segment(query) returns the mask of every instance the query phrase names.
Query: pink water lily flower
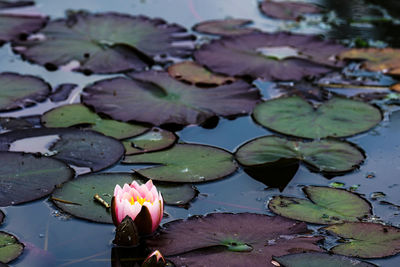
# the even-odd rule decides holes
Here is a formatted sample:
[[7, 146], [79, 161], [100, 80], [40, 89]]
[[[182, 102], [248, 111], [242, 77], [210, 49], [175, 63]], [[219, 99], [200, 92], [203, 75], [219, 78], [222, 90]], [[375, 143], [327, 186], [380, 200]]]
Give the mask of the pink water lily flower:
[[131, 217], [135, 224], [139, 233], [142, 234], [151, 234], [156, 230], [162, 219], [163, 215], [163, 199], [160, 192], [157, 191], [157, 190], [150, 179], [147, 183], [140, 185], [135, 181], [130, 184], [124, 184], [122, 188], [118, 185], [116, 185], [112, 202], [112, 213], [113, 221], [116, 226], [119, 225], [126, 216]]

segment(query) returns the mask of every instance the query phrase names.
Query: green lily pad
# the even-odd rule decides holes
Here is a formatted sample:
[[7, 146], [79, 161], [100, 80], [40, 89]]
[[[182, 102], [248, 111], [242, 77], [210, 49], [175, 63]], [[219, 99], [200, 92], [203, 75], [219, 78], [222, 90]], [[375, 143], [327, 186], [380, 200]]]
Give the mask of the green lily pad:
[[345, 137], [350, 136], [364, 132], [375, 126], [382, 120], [382, 112], [376, 107], [366, 103], [344, 98], [334, 97], [316, 108], [300, 97], [294, 96], [292, 97], [283, 97], [267, 101], [256, 106], [253, 112], [253, 117], [256, 122], [269, 129], [283, 134], [305, 138], [316, 139], [328, 137]]
[[193, 144], [178, 144], [170, 149], [161, 151], [137, 155], [126, 156], [122, 163], [131, 164], [149, 164], [157, 166], [136, 170], [136, 172], [145, 177], [156, 181], [177, 182], [183, 182], [192, 183], [209, 181], [223, 178], [231, 174], [236, 171], [237, 166], [232, 155], [228, 152], [219, 148], [210, 146]]
[[350, 222], [357, 221], [372, 214], [372, 209], [370, 203], [358, 195], [347, 191], [346, 190], [326, 187], [309, 186], [302, 188], [308, 199], [303, 199], [294, 197], [276, 196], [269, 201], [268, 207], [271, 211], [279, 215], [290, 218], [311, 223], [322, 224], [334, 224], [344, 222]]
[[250, 33], [258, 31], [258, 30], [254, 28], [246, 27], [253, 22], [251, 20], [243, 19], [224, 19], [222, 20], [211, 20], [202, 22], [193, 26], [193, 30], [201, 33], [210, 34], [216, 35], [227, 36], [237, 35]]
[[152, 152], [165, 149], [170, 147], [174, 145], [178, 138], [174, 133], [160, 128], [154, 128], [149, 131], [139, 136], [124, 140], [123, 139], [123, 144], [125, 148], [125, 155], [141, 154], [143, 153]]
[[14, 236], [8, 233], [1, 231], [0, 232], [0, 263], [8, 263], [15, 259], [20, 255], [21, 255], [24, 249], [24, 245], [18, 241], [18, 239]]
[[236, 214], [220, 213], [213, 213], [206, 216], [195, 216], [185, 220], [178, 220], [165, 224], [160, 234], [145, 241], [151, 250], [158, 250], [174, 262], [176, 266], [192, 266], [196, 267], [203, 266], [275, 266], [271, 264], [272, 255], [279, 256], [288, 254], [292, 251], [302, 252], [311, 251], [322, 251], [316, 244], [322, 237], [301, 237], [297, 235], [309, 232], [305, 223], [298, 222], [278, 216], [273, 217], [261, 214], [243, 213]]
[[56, 186], [74, 177], [74, 171], [64, 163], [55, 159], [44, 157], [40, 157], [30, 154], [10, 152], [0, 152], [0, 159], [1, 163], [0, 170], [0, 206], [7, 206], [35, 200], [48, 195], [53, 191]]
[[101, 117], [82, 104], [72, 104], [55, 108], [43, 114], [41, 120], [43, 125], [50, 128], [59, 127], [66, 127], [84, 125], [93, 130], [118, 139], [123, 139], [139, 135], [149, 130], [148, 128], [143, 126], [134, 124], [107, 119]]
[[324, 228], [326, 230], [338, 236], [348, 240], [343, 244], [338, 245], [330, 249], [332, 253], [363, 258], [380, 258], [398, 254], [400, 251], [400, 229], [395, 227], [380, 224], [370, 223], [344, 223], [342, 224], [329, 226]]
[[322, 267], [320, 266], [329, 267], [373, 267], [377, 265], [356, 259], [343, 256], [333, 255], [326, 253], [309, 252], [307, 253], [303, 253], [286, 255], [279, 257], [274, 257], [272, 258], [280, 264], [280, 266], [289, 267]]
[[0, 14], [0, 46], [7, 42], [14, 41], [18, 41], [22, 37], [26, 36], [30, 34], [38, 31], [46, 25], [48, 18], [42, 16], [24, 15], [4, 14]]
[[5, 215], [0, 209], [0, 225], [2, 223], [5, 217]]
[[45, 100], [50, 93], [51, 89], [50, 85], [43, 80], [37, 77], [29, 75], [22, 75], [14, 73], [0, 73], [0, 111], [12, 110], [32, 105], [36, 102], [41, 102]]
[[[92, 221], [104, 223], [112, 223], [111, 211], [101, 204], [93, 199], [96, 193], [105, 201], [111, 205], [111, 199], [113, 195], [114, 189], [118, 183], [121, 187], [126, 183], [131, 183], [135, 180], [142, 184], [145, 181], [143, 179], [134, 174], [126, 173], [102, 173], [100, 174], [92, 174], [81, 176], [64, 184], [52, 193], [52, 201], [61, 209], [77, 217]], [[156, 187], [162, 194], [165, 204], [170, 205], [181, 205], [189, 203], [197, 194], [197, 190], [190, 185], [167, 185], [155, 183]]]
[[363, 152], [353, 144], [344, 141], [326, 140], [308, 142], [300, 141], [293, 141], [275, 136], [264, 136], [250, 141], [239, 147], [235, 155], [236, 158], [240, 164], [246, 167], [271, 166], [278, 166], [290, 159], [302, 161], [313, 170], [327, 174], [342, 174], [353, 170], [359, 166], [364, 160], [365, 156]]
[[87, 74], [96, 73], [101, 74], [123, 72], [133, 70], [142, 70], [154, 63], [153, 57], [160, 56], [181, 56], [185, 57], [191, 55], [191, 48], [184, 44], [193, 37], [189, 34], [183, 35], [187, 30], [176, 24], [168, 24], [160, 19], [151, 19], [144, 16], [133, 16], [116, 13], [104, 13], [92, 14], [85, 12], [69, 12], [67, 18], [50, 21], [44, 29], [39, 32], [45, 38], [23, 40], [13, 43], [14, 50], [28, 60], [46, 67], [51, 70], [74, 61], [80, 62], [80, 66], [74, 70], [83, 72]]

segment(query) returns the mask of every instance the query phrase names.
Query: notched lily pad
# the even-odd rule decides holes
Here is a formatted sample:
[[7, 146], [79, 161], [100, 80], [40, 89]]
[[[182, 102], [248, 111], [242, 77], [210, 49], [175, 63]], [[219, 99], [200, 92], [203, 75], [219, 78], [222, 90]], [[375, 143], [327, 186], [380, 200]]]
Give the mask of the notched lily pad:
[[338, 97], [334, 97], [317, 107], [315, 107], [300, 97], [294, 96], [292, 97], [284, 97], [267, 101], [256, 106], [253, 112], [253, 118], [256, 122], [269, 129], [283, 134], [305, 138], [316, 139], [330, 137], [343, 137], [350, 136], [364, 132], [377, 125], [382, 120], [382, 112], [376, 107], [366, 103], [349, 99]]
[[172, 65], [168, 69], [168, 73], [176, 79], [180, 80], [199, 86], [215, 86], [232, 83], [236, 80], [235, 78], [217, 74], [212, 73], [203, 67], [194, 62], [190, 61], [186, 61]]
[[279, 257], [273, 257], [274, 261], [278, 262], [280, 265], [278, 266], [291, 267], [322, 267], [320, 266], [329, 267], [373, 267], [377, 265], [359, 260], [355, 258], [351, 258], [343, 256], [334, 255], [326, 253], [309, 252], [307, 253], [303, 253], [286, 255]]
[[[77, 217], [97, 222], [106, 223], [112, 223], [111, 213], [110, 208], [107, 208], [93, 199], [96, 193], [106, 202], [111, 205], [111, 200], [116, 184], [122, 186], [126, 183], [131, 183], [135, 180], [141, 184], [145, 181], [136, 175], [128, 173], [102, 173], [100, 174], [92, 174], [81, 176], [71, 181], [64, 184], [52, 193], [52, 201], [61, 209]], [[197, 191], [192, 185], [184, 185], [156, 184], [157, 188], [162, 194], [165, 204], [170, 205], [183, 205], [188, 203], [197, 196]]]
[[148, 132], [133, 138], [123, 140], [123, 144], [125, 148], [125, 155], [141, 154], [143, 153], [152, 152], [165, 149], [170, 147], [174, 145], [178, 138], [174, 133], [160, 128], [153, 128]]
[[136, 172], [145, 177], [152, 180], [170, 182], [181, 182], [192, 183], [209, 181], [223, 178], [231, 174], [236, 171], [237, 167], [232, 154], [222, 149], [210, 146], [193, 144], [178, 144], [170, 149], [161, 151], [137, 155], [126, 156], [122, 163], [131, 164], [142, 164], [155, 165], [157, 166], [136, 170]]
[[0, 263], [8, 263], [15, 259], [20, 255], [21, 255], [24, 249], [24, 245], [18, 241], [18, 239], [14, 236], [8, 233], [1, 231], [0, 232]]
[[60, 184], [74, 177], [74, 171], [64, 163], [55, 159], [44, 157], [40, 157], [29, 154], [10, 152], [0, 152], [0, 160], [2, 163], [0, 167], [0, 206], [7, 206], [35, 200], [48, 195], [54, 190], [55, 186]]
[[143, 70], [154, 63], [153, 57], [162, 56], [186, 57], [191, 54], [191, 48], [184, 45], [186, 41], [193, 39], [191, 35], [187, 34], [184, 28], [175, 24], [168, 24], [161, 19], [152, 19], [142, 16], [133, 16], [117, 13], [102, 13], [92, 14], [84, 12], [70, 12], [67, 18], [50, 21], [44, 29], [38, 32], [45, 37], [15, 42], [13, 46], [17, 53], [21, 54], [23, 58], [46, 67], [51, 71], [72, 61], [79, 62], [79, 67], [73, 69], [87, 74], [96, 73], [101, 74], [123, 72], [134, 70]]
[[29, 75], [22, 75], [15, 73], [3, 72], [5, 73], [0, 73], [0, 111], [5, 111], [17, 109], [33, 105], [37, 102], [42, 102], [47, 98], [51, 91], [50, 85], [43, 80], [37, 77]]
[[311, 186], [303, 187], [303, 191], [308, 199], [302, 199], [294, 197], [276, 196], [269, 201], [268, 207], [271, 211], [279, 215], [293, 219], [318, 224], [334, 224], [344, 222], [350, 222], [357, 221], [372, 214], [372, 208], [369, 202], [362, 198], [358, 195], [347, 191], [343, 189], [339, 189], [326, 187]]
[[213, 213], [205, 216], [193, 216], [186, 220], [178, 220], [165, 224], [163, 229], [159, 235], [146, 240], [148, 246], [153, 250], [157, 249], [171, 260], [178, 266], [275, 266], [270, 263], [272, 256], [280, 256], [293, 252], [322, 251], [316, 244], [322, 237], [297, 236], [301, 234], [309, 233], [306, 224], [294, 221], [278, 216], [273, 217], [259, 214], [243, 213], [236, 214], [220, 213]]
[[193, 26], [193, 30], [202, 33], [216, 35], [224, 36], [228, 36], [244, 34], [250, 33], [258, 31], [256, 28], [246, 27], [250, 24], [252, 24], [252, 21], [247, 19], [225, 19], [223, 20], [211, 20], [202, 22]]
[[107, 119], [101, 117], [82, 104], [70, 104], [53, 109], [43, 114], [41, 120], [43, 125], [50, 128], [61, 127], [66, 127], [83, 125], [90, 129], [118, 139], [123, 139], [139, 135], [149, 130], [149, 128], [139, 125]]
[[334, 247], [329, 251], [338, 254], [363, 258], [380, 258], [395, 255], [400, 252], [400, 229], [395, 227], [380, 224], [370, 223], [359, 223], [345, 223], [337, 225], [332, 225], [324, 228], [325, 230], [347, 240], [343, 243]]
[[268, 80], [299, 80], [304, 77], [317, 75], [331, 71], [333, 67], [342, 66], [342, 62], [336, 60], [335, 56], [346, 49], [342, 45], [329, 41], [325, 41], [316, 36], [281, 33], [253, 33], [232, 37], [228, 37], [213, 41], [203, 46], [195, 52], [194, 57], [197, 62], [215, 72], [231, 76], [249, 76], [255, 78], [264, 78]]
[[[291, 141], [284, 138], [273, 136], [265, 136], [250, 141], [239, 147], [235, 155], [236, 158], [240, 164], [246, 167], [273, 166], [277, 166], [290, 160], [295, 160], [302, 161], [314, 171], [321, 172], [325, 174], [338, 175], [351, 171], [358, 167], [364, 161], [365, 157], [364, 153], [353, 144], [347, 142], [332, 140], [327, 140], [307, 142], [301, 141]], [[277, 178], [272, 176], [272, 179]]]
[[131, 75], [135, 80], [120, 77], [111, 79], [102, 80], [86, 87], [82, 99], [85, 104], [94, 108], [96, 112], [106, 114], [114, 119], [124, 121], [137, 121], [151, 123], [155, 125], [168, 124], [177, 124], [181, 125], [194, 124], [200, 124], [204, 122], [208, 119], [215, 116], [226, 116], [243, 115], [249, 113], [259, 100], [260, 96], [259, 91], [253, 88], [244, 81], [238, 81], [228, 85], [219, 86], [214, 88], [204, 89], [191, 85], [180, 82], [174, 79], [165, 72], [157, 71], [148, 71]]
[[278, 2], [267, 0], [260, 3], [260, 8], [263, 13], [268, 16], [274, 18], [288, 20], [298, 20], [306, 14], [314, 14], [322, 12], [322, 9], [314, 4], [302, 2], [290, 2], [288, 1]]

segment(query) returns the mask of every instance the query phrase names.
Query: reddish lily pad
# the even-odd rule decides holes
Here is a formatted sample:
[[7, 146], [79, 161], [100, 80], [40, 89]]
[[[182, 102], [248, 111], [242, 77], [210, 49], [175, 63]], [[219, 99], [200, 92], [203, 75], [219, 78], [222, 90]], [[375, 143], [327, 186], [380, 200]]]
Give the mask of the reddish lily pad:
[[234, 82], [236, 78], [221, 75], [212, 73], [203, 67], [194, 62], [190, 61], [186, 61], [172, 65], [168, 69], [168, 73], [176, 79], [184, 81], [194, 85], [203, 86], [214, 86], [226, 84]]
[[41, 120], [43, 125], [50, 128], [63, 127], [67, 127], [83, 125], [90, 129], [118, 139], [124, 139], [142, 134], [150, 129], [149, 128], [139, 125], [107, 119], [101, 117], [82, 104], [71, 104], [55, 108], [43, 114]]
[[195, 25], [192, 30], [202, 33], [215, 35], [228, 36], [244, 34], [251, 33], [259, 30], [246, 27], [253, 22], [251, 20], [243, 19], [225, 19], [223, 20], [213, 20], [205, 21]]
[[268, 207], [271, 211], [279, 215], [293, 219], [318, 224], [336, 224], [336, 223], [357, 221], [372, 214], [372, 209], [370, 203], [358, 195], [347, 191], [343, 189], [339, 189], [326, 187], [309, 186], [303, 188], [303, 190], [308, 199], [302, 199], [293, 197], [277, 196], [270, 200]]
[[188, 182], [192, 183], [209, 181], [223, 178], [231, 174], [236, 171], [237, 167], [232, 155], [228, 152], [219, 148], [204, 145], [190, 144], [178, 144], [170, 149], [157, 152], [148, 153], [137, 155], [126, 156], [123, 163], [132, 164], [142, 164], [155, 165], [157, 166], [136, 170], [136, 172], [145, 177], [156, 181], [177, 182]]
[[9, 14], [0, 14], [0, 45], [10, 41], [17, 41], [23, 37], [22, 40], [26, 36], [30, 34], [38, 31], [46, 25], [48, 19], [46, 17], [38, 16], [19, 15]]
[[171, 260], [178, 266], [273, 266], [271, 262], [272, 256], [279, 256], [288, 254], [292, 252], [321, 251], [321, 249], [315, 244], [323, 238], [297, 235], [309, 233], [306, 224], [283, 218], [279, 216], [272, 217], [266, 215], [246, 213], [237, 214], [219, 213], [213, 213], [205, 216], [195, 216], [185, 220], [178, 220], [165, 224], [163, 229], [158, 236], [146, 240], [148, 246], [153, 250], [157, 249]]
[[24, 249], [24, 245], [18, 241], [18, 239], [14, 236], [8, 233], [1, 231], [0, 232], [0, 263], [8, 263], [15, 259], [20, 255], [21, 255]]
[[339, 97], [334, 97], [317, 107], [315, 107], [300, 97], [294, 96], [292, 97], [283, 97], [267, 101], [256, 106], [253, 112], [253, 117], [256, 122], [269, 129], [283, 134], [305, 138], [316, 139], [330, 137], [344, 137], [358, 134], [367, 131], [378, 124], [382, 118], [382, 114], [379, 108], [363, 102]]
[[5, 111], [12, 110], [24, 107], [33, 105], [37, 102], [42, 102], [47, 98], [51, 91], [50, 85], [43, 80], [37, 77], [29, 75], [22, 75], [15, 73], [10, 73], [6, 72], [4, 73], [0, 73], [0, 111]]
[[310, 3], [298, 2], [277, 2], [268, 0], [264, 0], [266, 1], [261, 2], [260, 7], [261, 11], [266, 15], [273, 18], [288, 20], [297, 20], [301, 18], [304, 14], [310, 14], [321, 13], [322, 9], [315, 5]]
[[0, 206], [7, 206], [35, 200], [48, 195], [55, 189], [55, 186], [70, 179], [74, 176], [74, 171], [61, 161], [51, 158], [36, 156], [29, 154], [10, 152], [0, 152], [0, 158], [2, 163], [0, 167], [0, 184], [2, 185], [0, 188]]
[[[99, 174], [92, 174], [80, 176], [75, 179], [64, 184], [53, 192], [52, 197], [52, 201], [61, 209], [77, 217], [92, 221], [104, 223], [112, 223], [111, 211], [100, 203], [94, 200], [94, 195], [97, 194], [107, 203], [111, 205], [111, 201], [115, 187], [118, 183], [121, 187], [126, 183], [131, 183], [135, 180], [140, 183], [144, 183], [144, 179], [134, 174], [128, 173], [103, 173]], [[183, 185], [179, 185], [159, 184], [155, 183], [156, 187], [162, 194], [165, 204], [170, 205], [183, 205], [189, 203], [197, 194], [197, 190], [192, 186], [187, 184]]]
[[125, 155], [130, 155], [139, 154], [161, 150], [166, 149], [174, 145], [178, 138], [174, 133], [169, 131], [158, 128], [153, 128], [148, 132], [133, 138], [123, 140], [123, 144], [125, 148]]
[[22, 7], [31, 6], [35, 4], [33, 1], [2, 1], [4, 0], [0, 1], [0, 9], [4, 9], [13, 8]]
[[259, 91], [253, 88], [244, 81], [238, 81], [231, 84], [207, 89], [203, 89], [177, 81], [168, 75], [168, 73], [159, 71], [148, 71], [146, 72], [132, 74], [133, 80], [121, 77], [102, 80], [86, 87], [82, 99], [85, 104], [94, 108], [97, 113], [104, 113], [116, 120], [127, 121], [134, 121], [147, 122], [156, 125], [166, 124], [170, 123], [183, 125], [192, 124], [201, 124], [210, 118], [218, 115], [223, 116], [243, 115], [249, 113], [259, 100], [260, 96]]
[[186, 31], [183, 27], [175, 24], [168, 24], [160, 19], [152, 19], [142, 16], [133, 16], [116, 13], [105, 13], [91, 14], [84, 12], [71, 12], [66, 19], [52, 20], [44, 29], [39, 32], [44, 38], [19, 41], [13, 44], [14, 50], [28, 60], [46, 67], [51, 70], [77, 60], [81, 65], [74, 70], [83, 72], [87, 74], [94, 73], [114, 73], [135, 70], [143, 70], [153, 63], [153, 56], [181, 56], [185, 57], [191, 54], [191, 48], [177, 44], [181, 44], [193, 38], [189, 34], [183, 35]]
[[380, 258], [398, 254], [400, 251], [400, 229], [395, 227], [380, 224], [370, 223], [346, 223], [342, 224], [329, 226], [324, 228], [327, 231], [347, 240], [344, 244], [337, 245], [331, 249], [332, 253], [363, 258]]
[[342, 46], [330, 41], [325, 41], [316, 36], [302, 35], [286, 33], [255, 33], [223, 38], [202, 46], [194, 55], [197, 62], [215, 72], [231, 76], [250, 76], [254, 78], [264, 78], [270, 80], [299, 80], [304, 77], [317, 75], [331, 71], [333, 67], [341, 66], [342, 62], [336, 61], [335, 56], [346, 49]]
[[0, 135], [0, 150], [7, 151], [12, 143], [18, 141], [23, 148], [18, 147], [17, 150], [25, 151], [26, 148], [31, 152], [40, 152], [44, 148], [38, 146], [37, 138], [48, 138], [47, 151], [43, 153], [66, 162], [74, 166], [90, 168], [93, 171], [99, 171], [112, 165], [120, 159], [124, 153], [124, 147], [119, 141], [96, 132], [85, 130], [62, 128], [55, 128], [51, 129], [42, 128], [38, 129], [32, 129], [11, 131]]

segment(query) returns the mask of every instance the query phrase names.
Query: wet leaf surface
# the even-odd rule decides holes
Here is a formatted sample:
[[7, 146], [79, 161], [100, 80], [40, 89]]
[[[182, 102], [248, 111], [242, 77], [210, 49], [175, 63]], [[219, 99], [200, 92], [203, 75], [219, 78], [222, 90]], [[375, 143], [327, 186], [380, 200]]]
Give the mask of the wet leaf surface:
[[47, 146], [48, 152], [46, 151], [48, 155], [61, 160], [69, 164], [80, 167], [85, 167], [89, 168], [93, 171], [99, 171], [114, 164], [121, 158], [124, 153], [124, 147], [119, 141], [96, 132], [84, 130], [61, 128], [47, 129], [43, 128], [41, 129], [36, 129], [18, 130], [5, 133], [0, 135], [0, 150], [7, 151], [12, 143], [16, 141], [24, 141], [23, 146], [31, 152], [38, 152], [43, 148], [38, 146], [36, 138], [45, 137], [51, 137], [49, 146]]
[[168, 73], [176, 79], [180, 80], [199, 86], [215, 86], [232, 83], [236, 80], [235, 78], [221, 75], [215, 74], [209, 71], [203, 67], [194, 62], [190, 61], [183, 62], [172, 65], [168, 68]]
[[131, 164], [141, 164], [156, 165], [156, 166], [143, 169], [135, 170], [141, 175], [149, 179], [158, 181], [175, 182], [181, 182], [192, 183], [209, 181], [223, 178], [231, 174], [236, 171], [237, 165], [234, 160], [233, 155], [226, 151], [219, 148], [210, 146], [193, 144], [178, 144], [170, 149], [162, 151], [136, 155], [126, 156], [122, 163]]
[[176, 80], [169, 76], [168, 73], [159, 71], [146, 71], [148, 72], [137, 73], [132, 75], [136, 80], [121, 77], [112, 79], [102, 80], [86, 87], [82, 99], [85, 104], [93, 107], [97, 112], [106, 114], [117, 120], [126, 121], [135, 121], [146, 122], [158, 125], [172, 123], [181, 125], [194, 124], [200, 124], [204, 122], [208, 119], [215, 116], [223, 116], [244, 115], [250, 112], [259, 100], [259, 91], [253, 88], [245, 82], [240, 81], [227, 85], [207, 89], [207, 90], [183, 83]]
[[315, 139], [329, 137], [343, 137], [350, 136], [367, 131], [378, 124], [382, 118], [381, 111], [376, 107], [366, 103], [349, 99], [337, 97], [332, 97], [330, 100], [315, 108], [311, 104], [299, 97], [284, 97], [267, 101], [256, 106], [253, 112], [253, 117], [256, 122], [269, 129], [283, 134], [305, 138]]
[[[111, 199], [113, 195], [116, 184], [122, 186], [126, 183], [131, 183], [135, 180], [143, 184], [143, 179], [134, 174], [126, 173], [102, 173], [100, 174], [92, 174], [81, 176], [64, 184], [52, 193], [52, 200], [60, 209], [77, 217], [92, 221], [104, 223], [112, 223], [111, 210], [94, 200], [94, 195], [97, 194], [105, 201], [111, 205]], [[197, 196], [197, 191], [190, 185], [184, 185], [156, 184], [157, 188], [162, 194], [166, 205], [183, 205], [188, 203]]]
[[78, 84], [66, 83], [64, 84], [62, 84], [58, 85], [54, 92], [49, 97], [52, 102], [59, 102], [67, 100], [70, 94], [73, 90], [77, 88]]
[[332, 140], [312, 141], [314, 142], [292, 141], [274, 136], [266, 136], [254, 139], [244, 144], [236, 151], [235, 156], [239, 163], [245, 167], [270, 166], [278, 166], [283, 163], [283, 165], [289, 160], [295, 160], [302, 161], [313, 170], [319, 172], [333, 174], [342, 174], [353, 170], [358, 167], [364, 161], [365, 157], [363, 152], [353, 144], [341, 141]]
[[329, 226], [324, 228], [327, 231], [347, 240], [344, 244], [337, 245], [330, 250], [332, 253], [363, 258], [379, 258], [394, 255], [400, 252], [400, 229], [395, 227], [380, 224], [370, 223], [346, 223], [342, 224]]
[[203, 45], [194, 55], [197, 62], [215, 72], [225, 74], [231, 76], [250, 76], [254, 78], [264, 78], [268, 80], [299, 80], [304, 77], [317, 75], [331, 71], [333, 67], [342, 65], [333, 57], [346, 49], [342, 46], [330, 41], [325, 41], [315, 36], [284, 33], [281, 32], [272, 34], [266, 33], [254, 33], [233, 37], [229, 37], [213, 41], [211, 43]]
[[48, 195], [55, 189], [55, 186], [74, 177], [74, 171], [61, 161], [45, 157], [39, 157], [29, 154], [10, 152], [0, 152], [0, 158], [2, 163], [0, 167], [0, 206], [7, 206], [35, 200]]
[[347, 191], [346, 190], [326, 187], [308, 186], [303, 188], [304, 193], [308, 199], [302, 199], [293, 197], [275, 196], [268, 204], [268, 208], [273, 212], [279, 215], [293, 219], [318, 224], [334, 224], [346, 221], [358, 221], [363, 218], [372, 214], [372, 208], [369, 202], [362, 198], [358, 195]]
[[181, 36], [186, 32], [185, 28], [175, 24], [168, 24], [160, 19], [151, 19], [144, 16], [133, 16], [117, 13], [103, 13], [91, 14], [84, 12], [70, 12], [66, 19], [52, 20], [40, 33], [46, 38], [14, 42], [14, 49], [29, 61], [42, 65], [53, 70], [72, 61], [78, 61], [81, 65], [74, 70], [83, 72], [87, 74], [96, 73], [114, 73], [135, 70], [143, 70], [153, 63], [153, 57], [161, 55], [183, 57], [190, 55], [192, 51], [189, 47], [174, 45], [192, 39], [191, 35]]
[[33, 1], [0, 1], [0, 9], [4, 9], [13, 8], [22, 7], [31, 6], [35, 4]]
[[193, 28], [193, 30], [202, 33], [216, 35], [224, 36], [228, 36], [244, 34], [250, 33], [258, 31], [258, 30], [247, 26], [253, 22], [251, 20], [243, 19], [226, 19], [222, 20], [214, 20], [206, 21], [196, 24]]
[[24, 107], [33, 105], [37, 102], [41, 102], [45, 100], [51, 91], [50, 85], [43, 80], [37, 77], [29, 75], [22, 75], [15, 73], [9, 73], [5, 72], [0, 74], [0, 111], [12, 110]]
[[14, 236], [8, 233], [1, 231], [0, 232], [0, 263], [8, 263], [17, 258], [22, 253], [24, 249], [24, 245], [18, 241], [18, 239]]
[[266, 215], [246, 213], [233, 214], [223, 213], [213, 213], [205, 216], [195, 216], [185, 220], [179, 220], [166, 224], [159, 236], [147, 240], [147, 243], [152, 250], [157, 249], [171, 260], [178, 266], [275, 266], [270, 263], [272, 255], [278, 256], [288, 254], [292, 251], [304, 252], [309, 251], [322, 251], [316, 244], [322, 237], [300, 237], [296, 235], [308, 233], [306, 224], [286, 219], [279, 216], [272, 217]]
[[139, 136], [128, 139], [123, 140], [123, 144], [125, 148], [125, 155], [141, 154], [143, 153], [152, 152], [165, 149], [170, 147], [174, 145], [178, 138], [174, 133], [160, 128], [154, 128], [149, 131]]
[[261, 2], [260, 7], [261, 11], [266, 15], [270, 17], [278, 19], [291, 20], [296, 20], [301, 19], [302, 16], [308, 14], [313, 14], [322, 12], [321, 8], [313, 4], [302, 2], [292, 2], [288, 1], [278, 2], [268, 0], [264, 0], [266, 1]]
[[83, 125], [90, 129], [118, 139], [124, 139], [142, 134], [149, 130], [149, 128], [139, 125], [107, 119], [101, 117], [82, 104], [71, 104], [55, 108], [43, 114], [41, 120], [43, 125], [50, 128], [61, 127], [66, 127]]
[[329, 267], [373, 267], [378, 265], [370, 263], [358, 260], [358, 259], [324, 253], [309, 252], [309, 253], [294, 254], [278, 257], [274, 257], [274, 260], [278, 262], [285, 267], [322, 267], [320, 266]]

